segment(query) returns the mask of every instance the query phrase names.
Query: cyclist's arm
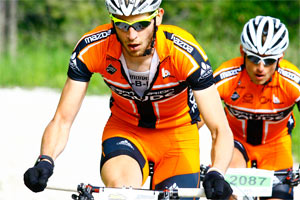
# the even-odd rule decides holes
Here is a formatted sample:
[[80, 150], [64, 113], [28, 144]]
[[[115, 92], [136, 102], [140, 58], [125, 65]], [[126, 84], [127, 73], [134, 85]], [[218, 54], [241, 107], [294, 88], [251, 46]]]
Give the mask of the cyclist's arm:
[[82, 102], [84, 98], [88, 86], [88, 82], [83, 82], [75, 81], [69, 78], [68, 78], [66, 82], [63, 90], [61, 96], [56, 112], [53, 119], [50, 122], [46, 128], [42, 139], [41, 150], [41, 154], [51, 156], [54, 160], [62, 152], [65, 147], [67, 143], [71, 126], [80, 108]]
[[212, 149], [211, 153], [212, 163], [213, 167], [220, 169], [224, 174], [228, 167], [232, 157], [233, 149], [233, 136], [227, 120], [225, 115], [221, 101], [217, 90], [215, 84], [203, 90], [194, 90], [193, 92], [200, 112], [203, 118], [205, 123], [211, 132], [212, 138]]

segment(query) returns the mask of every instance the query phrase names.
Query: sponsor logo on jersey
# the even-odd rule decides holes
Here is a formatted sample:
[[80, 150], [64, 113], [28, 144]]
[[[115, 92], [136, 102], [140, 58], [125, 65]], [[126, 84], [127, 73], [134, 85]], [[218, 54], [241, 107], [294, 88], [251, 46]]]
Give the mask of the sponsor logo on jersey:
[[240, 96], [236, 91], [232, 94], [231, 98], [234, 102], [235, 101], [239, 98], [240, 98]]
[[236, 68], [238, 69], [235, 69], [223, 72], [220, 74], [220, 78], [221, 80], [229, 77], [237, 75], [241, 70], [241, 68]]
[[192, 105], [190, 107], [192, 108], [190, 108], [193, 114], [194, 113], [196, 112], [198, 108], [195, 98], [193, 94], [193, 92], [190, 88], [189, 95], [189, 103]]
[[300, 84], [300, 77], [293, 73], [285, 70], [281, 68], [278, 68], [278, 72], [283, 76], [288, 78], [294, 81], [299, 84]]
[[281, 104], [281, 102], [278, 97], [275, 96], [275, 94], [273, 94], [273, 103], [276, 104]]
[[271, 99], [265, 96], [261, 96], [259, 101], [260, 101], [261, 104], [266, 104], [272, 102]]
[[163, 67], [162, 70], [162, 74], [163, 78], [166, 78], [170, 76], [171, 75], [169, 71], [164, 69]]
[[293, 115], [291, 115], [288, 121], [289, 125], [293, 125], [295, 121], [294, 120], [292, 116]]
[[252, 104], [253, 102], [253, 94], [247, 93], [243, 96], [243, 103], [248, 103]]
[[211, 66], [207, 64], [204, 62], [201, 63], [200, 75], [200, 79], [203, 79], [209, 77], [211, 75], [212, 75], [213, 72]]
[[151, 91], [149, 92], [144, 96], [142, 98], [135, 95], [135, 93], [131, 90], [124, 90], [111, 85], [110, 86], [111, 90], [113, 91], [119, 95], [125, 98], [133, 100], [138, 100], [143, 102], [146, 101], [156, 101], [168, 98], [172, 96], [176, 95], [175, 89], [174, 88], [170, 88], [162, 90], [156, 91]]
[[84, 39], [85, 43], [88, 44], [89, 44], [96, 41], [106, 38], [111, 35], [111, 30], [106, 30], [108, 31], [101, 32], [90, 36]]
[[123, 145], [128, 147], [132, 149], [133, 151], [134, 149], [134, 148], [131, 143], [128, 142], [128, 140], [124, 140], [119, 142], [115, 145]]
[[138, 75], [131, 75], [130, 73], [129, 77], [130, 75], [130, 79], [135, 80], [149, 80], [149, 77], [148, 76]]
[[171, 190], [178, 189], [179, 188], [177, 184], [176, 183], [172, 183], [174, 184], [170, 186], [169, 189]]
[[279, 112], [275, 113], [255, 113], [238, 110], [226, 105], [226, 108], [227, 106], [229, 112], [238, 119], [251, 120], [262, 120], [277, 121], [281, 120], [287, 116], [288, 115], [289, 115], [292, 110], [292, 108]]
[[73, 70], [80, 71], [77, 65], [76, 56], [77, 55], [75, 51], [71, 56], [69, 64], [69, 67], [73, 69]]
[[118, 70], [113, 66], [110, 64], [106, 69], [107, 72], [112, 75], [113, 74]]
[[178, 46], [184, 50], [191, 54], [193, 52], [194, 48], [195, 47], [193, 47], [184, 41], [173, 35], [172, 37], [174, 44]]

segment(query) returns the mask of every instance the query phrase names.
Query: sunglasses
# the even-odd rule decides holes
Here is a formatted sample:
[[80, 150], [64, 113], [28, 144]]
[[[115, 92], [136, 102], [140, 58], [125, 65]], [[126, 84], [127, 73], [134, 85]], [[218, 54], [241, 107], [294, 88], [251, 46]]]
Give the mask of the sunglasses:
[[282, 54], [271, 56], [262, 57], [257, 55], [258, 54], [254, 54], [248, 51], [246, 53], [247, 57], [251, 62], [255, 64], [260, 64], [258, 63], [263, 62], [264, 65], [267, 66], [274, 64], [283, 54]]
[[151, 24], [151, 20], [158, 15], [158, 10], [155, 11], [155, 12], [148, 17], [144, 19], [131, 22], [129, 22], [119, 19], [115, 17], [111, 14], [110, 15], [111, 20], [112, 20], [116, 27], [117, 27], [122, 30], [126, 32], [128, 31], [130, 27], [133, 27], [136, 31], [140, 31], [146, 28]]

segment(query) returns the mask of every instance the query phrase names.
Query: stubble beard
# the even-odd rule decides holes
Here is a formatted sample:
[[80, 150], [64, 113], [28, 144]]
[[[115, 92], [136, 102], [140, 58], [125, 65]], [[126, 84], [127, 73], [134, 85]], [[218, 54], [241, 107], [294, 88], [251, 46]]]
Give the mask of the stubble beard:
[[146, 47], [138, 51], [131, 51], [127, 48], [127, 44], [126, 46], [123, 41], [121, 42], [124, 50], [126, 51], [129, 56], [134, 57], [140, 57], [144, 56], [145, 51], [150, 48], [151, 48], [150, 45], [151, 47], [151, 43], [153, 39], [151, 36], [150, 38], [148, 38]]

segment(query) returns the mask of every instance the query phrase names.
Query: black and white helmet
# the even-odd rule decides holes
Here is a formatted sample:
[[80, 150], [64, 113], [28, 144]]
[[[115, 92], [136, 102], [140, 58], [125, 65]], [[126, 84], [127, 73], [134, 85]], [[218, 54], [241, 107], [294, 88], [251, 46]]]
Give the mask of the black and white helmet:
[[163, 0], [106, 0], [106, 6], [109, 12], [109, 13], [119, 15], [129, 16], [130, 15], [136, 15], [151, 12], [153, 12], [158, 9], [162, 1]]
[[272, 17], [266, 16], [258, 16], [249, 20], [245, 25], [242, 32], [241, 37], [241, 43], [243, 47], [244, 52], [251, 51], [249, 52], [255, 53], [261, 55], [278, 55], [283, 53], [287, 48], [289, 43], [288, 32], [287, 28], [284, 24], [280, 22], [280, 20]]

